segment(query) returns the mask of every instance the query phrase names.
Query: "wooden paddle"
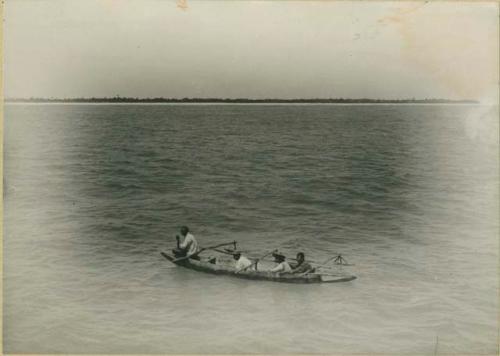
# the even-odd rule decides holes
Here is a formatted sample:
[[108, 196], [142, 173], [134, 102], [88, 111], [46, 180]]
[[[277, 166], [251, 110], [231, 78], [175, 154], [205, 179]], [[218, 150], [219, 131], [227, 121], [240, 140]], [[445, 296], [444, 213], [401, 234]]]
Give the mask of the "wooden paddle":
[[235, 241], [228, 243], [224, 243], [216, 245], [203, 248], [202, 248], [197, 252], [190, 255], [184, 256], [176, 259], [171, 262], [175, 263], [185, 260], [198, 255], [202, 252], [206, 250], [213, 249], [224, 246], [232, 245], [236, 246], [236, 241]]

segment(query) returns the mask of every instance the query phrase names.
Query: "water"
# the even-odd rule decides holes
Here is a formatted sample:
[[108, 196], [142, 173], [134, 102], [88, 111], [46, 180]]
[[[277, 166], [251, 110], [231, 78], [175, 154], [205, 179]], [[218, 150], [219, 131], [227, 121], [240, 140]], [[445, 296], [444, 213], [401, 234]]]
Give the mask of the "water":
[[[498, 336], [498, 108], [485, 106], [307, 105], [9, 105], [5, 108], [4, 279], [3, 347], [5, 353], [435, 353], [497, 353]], [[255, 257], [277, 247], [289, 255], [302, 251], [318, 262], [340, 252], [353, 266], [342, 269], [359, 277], [354, 282], [318, 285], [288, 285], [215, 276], [174, 267], [159, 256], [159, 250], [171, 248], [181, 224], [188, 224], [202, 246], [235, 240]]]

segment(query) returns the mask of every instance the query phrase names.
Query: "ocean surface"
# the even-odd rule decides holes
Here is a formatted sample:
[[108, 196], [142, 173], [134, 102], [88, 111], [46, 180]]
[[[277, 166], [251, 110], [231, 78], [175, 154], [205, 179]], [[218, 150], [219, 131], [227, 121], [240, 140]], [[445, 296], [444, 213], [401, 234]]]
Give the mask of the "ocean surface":
[[[417, 354], [453, 353], [494, 354], [498, 353], [499, 162], [498, 107], [475, 105], [6, 105], [4, 125], [3, 349], [5, 353], [181, 353], [198, 354], [310, 353], [351, 354], [356, 353]], [[172, 249], [179, 226], [188, 225], [202, 247], [237, 239], [239, 248], [255, 258], [277, 247], [290, 258], [300, 250], [316, 262], [341, 253], [351, 265], [341, 269], [358, 277], [352, 282], [314, 285], [295, 285], [221, 277], [175, 267], [160, 256], [160, 251]]]

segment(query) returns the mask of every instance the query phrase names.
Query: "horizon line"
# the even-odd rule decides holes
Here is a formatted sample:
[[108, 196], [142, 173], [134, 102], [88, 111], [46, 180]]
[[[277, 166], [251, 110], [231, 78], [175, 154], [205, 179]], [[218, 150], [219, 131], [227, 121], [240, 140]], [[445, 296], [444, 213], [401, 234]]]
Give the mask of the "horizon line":
[[413, 98], [391, 99], [355, 98], [295, 98], [291, 99], [275, 98], [265, 98], [261, 99], [249, 98], [190, 98], [186, 97], [182, 98], [150, 97], [143, 98], [135, 97], [123, 97], [118, 95], [113, 97], [77, 97], [67, 98], [41, 97], [19, 98], [4, 98], [4, 102], [73, 102], [77, 103], [81, 102], [114, 103], [138, 102], [153, 103], [243, 103], [480, 103], [480, 101], [472, 99], [458, 99], [428, 98], [421, 99]]

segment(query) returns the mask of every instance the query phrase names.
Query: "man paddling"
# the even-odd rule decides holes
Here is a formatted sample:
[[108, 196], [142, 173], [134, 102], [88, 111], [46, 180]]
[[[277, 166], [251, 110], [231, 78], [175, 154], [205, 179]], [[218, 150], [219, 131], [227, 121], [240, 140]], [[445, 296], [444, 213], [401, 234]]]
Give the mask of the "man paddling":
[[287, 273], [291, 273], [292, 271], [291, 267], [290, 266], [286, 260], [285, 256], [277, 253], [273, 253], [273, 257], [275, 258], [275, 262], [279, 264], [278, 265], [272, 269], [271, 268], [270, 272]]
[[185, 238], [181, 244], [179, 235], [176, 236], [177, 244], [177, 248], [173, 250], [174, 256], [179, 257], [190, 256], [190, 258], [198, 260], [200, 259], [197, 254], [199, 250], [198, 244], [194, 236], [189, 232], [189, 228], [186, 226], [182, 226], [180, 230], [180, 234]]
[[236, 262], [235, 266], [236, 272], [237, 273], [238, 273], [244, 270], [248, 270], [252, 266], [252, 262], [247, 258], [240, 253], [242, 252], [237, 251], [233, 253], [233, 257]]
[[292, 272], [295, 273], [301, 273], [314, 272], [315, 269], [307, 262], [305, 260], [305, 255], [303, 252], [299, 252], [296, 257], [297, 261], [297, 263], [293, 268]]

